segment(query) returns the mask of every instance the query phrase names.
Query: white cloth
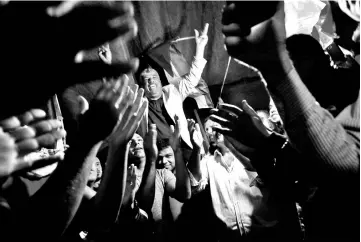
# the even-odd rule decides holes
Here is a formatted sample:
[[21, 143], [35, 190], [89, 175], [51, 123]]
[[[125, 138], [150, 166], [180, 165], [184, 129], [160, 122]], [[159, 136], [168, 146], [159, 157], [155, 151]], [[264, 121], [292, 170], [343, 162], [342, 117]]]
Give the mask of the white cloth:
[[270, 195], [270, 190], [266, 187], [256, 183], [257, 173], [246, 170], [241, 163], [230, 152], [224, 157], [217, 150], [214, 156], [208, 155], [203, 158], [201, 162], [201, 170], [202, 178], [198, 183], [193, 176], [190, 176], [192, 186], [196, 186], [198, 191], [202, 190], [209, 184], [212, 199], [212, 203], [214, 211], [217, 217], [226, 224], [229, 229], [235, 230], [239, 230], [241, 235], [245, 234], [254, 229], [269, 228], [275, 226], [278, 222], [276, 218], [276, 211], [268, 204]]
[[295, 34], [305, 34], [310, 35], [314, 27], [318, 21], [320, 16], [321, 10], [327, 5], [321, 1], [317, 0], [287, 0], [284, 2], [285, 20], [286, 37], [289, 37]]
[[201, 77], [204, 68], [207, 62], [204, 58], [199, 59], [194, 59], [191, 66], [190, 71], [187, 75], [184, 75], [178, 83], [178, 85], [170, 84], [163, 87], [163, 99], [165, 107], [169, 115], [174, 122], [174, 117], [176, 114], [179, 118], [181, 126], [180, 128], [181, 132], [181, 136], [183, 140], [188, 146], [192, 148], [192, 144], [191, 144], [187, 121], [183, 109], [183, 102], [187, 97], [193, 93], [198, 91], [196, 88]]

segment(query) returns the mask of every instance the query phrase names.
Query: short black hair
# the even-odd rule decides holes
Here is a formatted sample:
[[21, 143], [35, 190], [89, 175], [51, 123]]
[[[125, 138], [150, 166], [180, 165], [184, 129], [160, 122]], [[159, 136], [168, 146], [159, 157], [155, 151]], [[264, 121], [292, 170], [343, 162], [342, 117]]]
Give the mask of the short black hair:
[[158, 151], [160, 151], [166, 148], [171, 146], [170, 144], [170, 140], [169, 138], [166, 138], [162, 139], [157, 139], [157, 145]]
[[155, 70], [158, 74], [162, 83], [163, 86], [169, 84], [168, 81], [168, 80], [163, 69], [160, 64], [157, 63], [153, 58], [148, 55], [143, 55], [137, 58], [139, 58], [139, 65], [138, 69], [134, 74], [136, 81], [139, 86], [141, 86], [141, 75], [143, 71], [150, 68]]

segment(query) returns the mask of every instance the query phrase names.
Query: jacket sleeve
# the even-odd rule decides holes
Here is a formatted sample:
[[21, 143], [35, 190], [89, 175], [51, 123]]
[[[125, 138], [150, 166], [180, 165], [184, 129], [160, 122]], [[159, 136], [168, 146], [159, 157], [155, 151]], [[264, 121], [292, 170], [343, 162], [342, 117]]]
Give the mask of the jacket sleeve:
[[190, 71], [186, 75], [182, 76], [179, 82], [179, 85], [177, 86], [182, 98], [182, 100], [184, 100], [191, 94], [195, 91], [195, 88], [198, 84], [201, 78], [202, 73], [207, 61], [203, 58], [200, 59], [194, 59], [191, 66]]
[[[306, 161], [309, 168], [321, 174], [320, 179], [341, 177], [358, 177], [359, 173], [360, 147], [359, 137], [360, 129], [359, 96], [356, 102], [351, 104], [347, 107], [335, 118], [326, 110], [320, 106], [301, 80], [296, 71], [293, 68], [286, 78], [275, 82], [269, 82], [268, 88], [282, 100], [285, 110], [284, 125], [291, 143], [301, 154], [306, 155]], [[343, 97], [334, 97], [338, 99]]]

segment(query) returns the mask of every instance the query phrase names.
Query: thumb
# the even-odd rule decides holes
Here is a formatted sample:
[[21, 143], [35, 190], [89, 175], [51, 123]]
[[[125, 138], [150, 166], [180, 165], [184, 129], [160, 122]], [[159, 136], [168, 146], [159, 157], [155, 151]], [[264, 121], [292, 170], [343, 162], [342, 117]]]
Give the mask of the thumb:
[[195, 38], [198, 39], [199, 35], [198, 29], [197, 31], [195, 28], [194, 32], [195, 30]]
[[195, 126], [195, 130], [198, 132], [200, 132], [200, 127], [198, 123], [196, 123]]
[[89, 104], [88, 102], [83, 96], [79, 95], [77, 98], [79, 106], [79, 114], [84, 114], [89, 108]]
[[170, 128], [173, 134], [175, 131], [174, 125], [171, 125]]
[[258, 116], [257, 114], [252, 107], [248, 104], [246, 100], [243, 100], [241, 106], [242, 110], [250, 116]]

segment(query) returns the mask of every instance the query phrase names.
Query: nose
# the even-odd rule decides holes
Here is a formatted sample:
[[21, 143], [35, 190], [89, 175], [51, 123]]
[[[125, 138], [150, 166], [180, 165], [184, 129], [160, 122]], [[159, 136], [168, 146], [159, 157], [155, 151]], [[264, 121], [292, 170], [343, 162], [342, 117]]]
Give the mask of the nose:
[[162, 164], [166, 164], [167, 162], [167, 160], [164, 156], [162, 159]]

